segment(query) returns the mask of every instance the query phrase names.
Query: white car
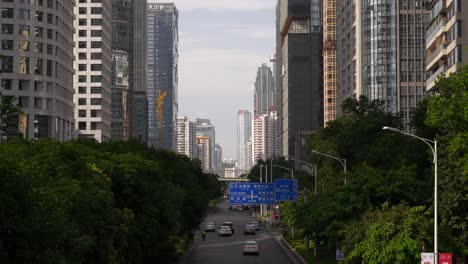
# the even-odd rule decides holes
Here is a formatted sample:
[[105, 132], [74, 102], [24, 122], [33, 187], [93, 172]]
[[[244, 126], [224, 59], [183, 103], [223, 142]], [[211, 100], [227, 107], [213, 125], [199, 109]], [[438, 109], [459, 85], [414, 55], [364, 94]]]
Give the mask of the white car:
[[244, 255], [249, 254], [259, 254], [259, 247], [257, 242], [255, 241], [245, 241], [243, 245], [243, 253]]
[[232, 236], [232, 231], [230, 227], [228, 226], [221, 226], [217, 231], [218, 236]]
[[207, 222], [204, 226], [205, 231], [208, 232], [212, 232], [216, 231], [216, 225], [212, 222]]

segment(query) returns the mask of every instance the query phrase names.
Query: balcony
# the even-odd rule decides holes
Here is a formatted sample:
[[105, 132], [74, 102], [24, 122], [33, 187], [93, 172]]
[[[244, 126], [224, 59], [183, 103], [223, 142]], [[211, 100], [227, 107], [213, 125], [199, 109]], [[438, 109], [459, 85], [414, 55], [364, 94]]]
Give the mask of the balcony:
[[431, 53], [426, 59], [426, 65], [430, 65], [433, 59], [437, 57], [446, 47], [446, 45], [443, 41], [442, 43], [440, 43], [438, 47], [433, 51], [431, 51]]
[[427, 91], [428, 90], [430, 90], [433, 86], [434, 88], [435, 82], [437, 78], [440, 74], [445, 72], [447, 70], [445, 66], [441, 66], [440, 68], [429, 77], [426, 80]]
[[430, 41], [434, 39], [435, 39], [436, 35], [444, 26], [446, 22], [444, 21], [446, 20], [440, 20], [440, 21], [435, 23], [427, 30], [426, 35], [426, 46], [427, 48], [430, 44]]

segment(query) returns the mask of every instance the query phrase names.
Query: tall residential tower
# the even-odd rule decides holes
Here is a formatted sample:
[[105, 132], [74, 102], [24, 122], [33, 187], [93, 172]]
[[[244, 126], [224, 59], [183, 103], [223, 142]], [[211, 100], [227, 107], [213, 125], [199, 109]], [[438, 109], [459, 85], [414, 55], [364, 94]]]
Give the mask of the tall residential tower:
[[251, 159], [252, 151], [251, 143], [252, 127], [252, 115], [250, 111], [246, 110], [239, 110], [237, 116], [237, 162], [238, 160], [237, 168], [240, 172], [242, 174], [250, 170], [252, 166], [252, 157]]

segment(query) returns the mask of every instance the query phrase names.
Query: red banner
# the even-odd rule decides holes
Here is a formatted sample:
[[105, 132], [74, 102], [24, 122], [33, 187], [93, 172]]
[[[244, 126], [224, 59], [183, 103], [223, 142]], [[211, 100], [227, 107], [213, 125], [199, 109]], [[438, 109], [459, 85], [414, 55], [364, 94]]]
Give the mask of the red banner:
[[439, 255], [439, 262], [437, 263], [442, 264], [452, 264], [452, 254], [450, 253], [441, 253], [437, 254]]

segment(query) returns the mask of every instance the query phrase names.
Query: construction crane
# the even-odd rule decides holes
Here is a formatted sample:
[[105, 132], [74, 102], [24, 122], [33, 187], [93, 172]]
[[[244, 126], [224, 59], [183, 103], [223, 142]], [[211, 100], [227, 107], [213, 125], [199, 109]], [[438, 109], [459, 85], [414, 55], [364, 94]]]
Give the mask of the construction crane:
[[158, 126], [158, 141], [162, 140], [161, 139], [161, 133], [163, 114], [163, 110], [164, 100], [167, 95], [167, 93], [165, 90], [163, 93], [160, 87], [157, 92], [157, 98], [156, 102], [157, 106]]

